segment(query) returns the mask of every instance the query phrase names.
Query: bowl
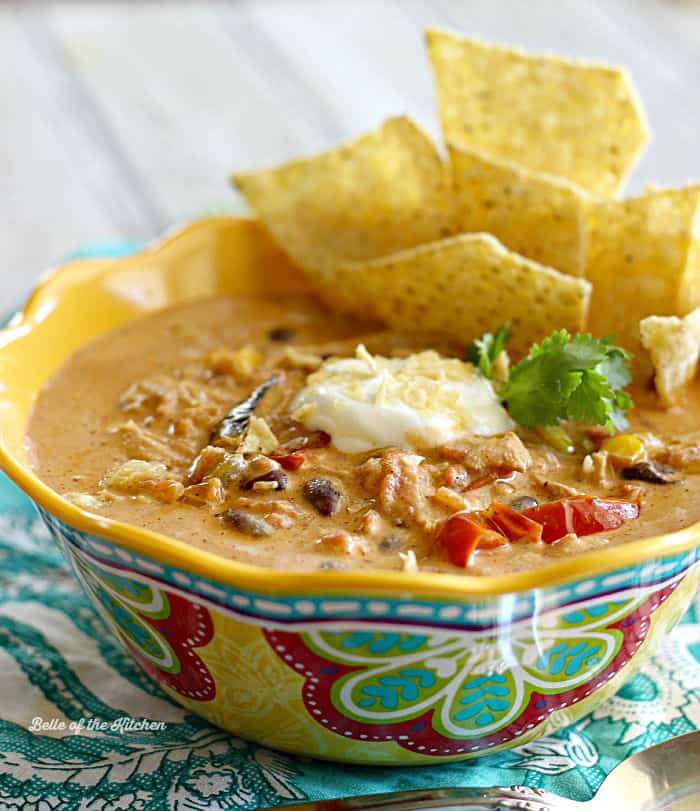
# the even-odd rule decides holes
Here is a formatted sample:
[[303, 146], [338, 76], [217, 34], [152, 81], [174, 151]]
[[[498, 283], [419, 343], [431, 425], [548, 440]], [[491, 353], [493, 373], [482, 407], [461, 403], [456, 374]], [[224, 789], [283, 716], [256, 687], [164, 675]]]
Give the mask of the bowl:
[[226, 560], [167, 537], [83, 511], [42, 483], [29, 466], [22, 440], [28, 413], [42, 384], [76, 348], [95, 335], [156, 309], [202, 296], [273, 291], [284, 294], [305, 289], [303, 277], [275, 247], [256, 220], [218, 216], [193, 223], [138, 254], [124, 258], [82, 260], [65, 265], [44, 278], [23, 309], [0, 334], [0, 467], [30, 496], [89, 599], [117, 639], [145, 671], [175, 701], [214, 724], [266, 746], [318, 758], [357, 763], [409, 765], [464, 759], [512, 747], [576, 720], [614, 692], [641, 666], [687, 608], [700, 579], [700, 524], [678, 532], [575, 556], [529, 572], [483, 577], [432, 573], [276, 571]]

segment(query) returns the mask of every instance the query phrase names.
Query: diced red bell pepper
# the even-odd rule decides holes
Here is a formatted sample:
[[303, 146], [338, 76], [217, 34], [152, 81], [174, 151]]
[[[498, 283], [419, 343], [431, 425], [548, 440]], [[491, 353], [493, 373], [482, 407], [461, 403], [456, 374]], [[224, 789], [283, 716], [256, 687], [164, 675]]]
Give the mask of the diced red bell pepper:
[[444, 522], [439, 531], [437, 541], [445, 548], [448, 558], [454, 565], [466, 567], [474, 551], [478, 548], [493, 548], [515, 541], [526, 541], [552, 543], [570, 533], [582, 536], [618, 528], [624, 523], [639, 517], [641, 510], [640, 502], [582, 496], [550, 502], [523, 511], [517, 512], [495, 501], [487, 510], [456, 513]]
[[477, 548], [494, 548], [508, 543], [507, 539], [499, 533], [474, 520], [476, 514], [470, 513], [456, 513], [446, 520], [440, 529], [437, 537], [438, 543], [444, 547], [450, 562], [457, 566], [467, 567], [472, 554]]
[[570, 533], [583, 536], [603, 531], [618, 529], [623, 523], [639, 518], [641, 507], [639, 502], [583, 496], [557, 500], [524, 510], [522, 515], [543, 525], [542, 540], [546, 543], [551, 543]]
[[498, 502], [493, 502], [486, 512], [487, 516], [496, 529], [500, 532], [510, 541], [520, 541], [539, 542], [543, 535], [543, 527], [541, 523], [527, 516], [522, 512], [518, 512]]
[[277, 462], [286, 470], [295, 471], [303, 465], [305, 458], [302, 453], [294, 452], [292, 453], [282, 455], [270, 454], [269, 458]]

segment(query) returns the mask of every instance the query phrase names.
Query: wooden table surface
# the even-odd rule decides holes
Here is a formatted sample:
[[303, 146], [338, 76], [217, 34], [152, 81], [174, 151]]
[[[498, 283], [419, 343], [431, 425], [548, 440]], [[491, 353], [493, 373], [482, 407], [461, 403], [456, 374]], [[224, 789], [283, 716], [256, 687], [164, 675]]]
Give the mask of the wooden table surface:
[[96, 241], [151, 238], [169, 225], [211, 210], [235, 210], [241, 206], [226, 182], [230, 170], [280, 161], [297, 154], [319, 150], [377, 125], [385, 116], [407, 112], [437, 135], [435, 104], [421, 34], [423, 26], [435, 24], [493, 40], [628, 65], [641, 92], [655, 137], [629, 188], [638, 190], [648, 181], [671, 184], [700, 178], [700, 2], [689, 0], [238, 0], [228, 3], [38, 3], [0, 2], [0, 311], [19, 302], [42, 270], [79, 245]]

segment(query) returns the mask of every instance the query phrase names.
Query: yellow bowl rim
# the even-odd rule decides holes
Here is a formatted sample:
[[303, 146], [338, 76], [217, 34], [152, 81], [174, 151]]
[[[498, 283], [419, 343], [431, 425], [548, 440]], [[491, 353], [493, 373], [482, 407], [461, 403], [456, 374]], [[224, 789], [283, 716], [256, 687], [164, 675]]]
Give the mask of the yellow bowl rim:
[[[700, 522], [678, 531], [579, 554], [535, 569], [508, 574], [483, 576], [430, 572], [410, 573], [392, 570], [283, 571], [230, 560], [150, 530], [90, 513], [81, 509], [44, 484], [28, 465], [21, 462], [9, 451], [0, 434], [0, 468], [37, 504], [72, 528], [111, 541], [133, 552], [233, 588], [279, 594], [341, 593], [346, 594], [368, 593], [412, 596], [418, 594], [444, 597], [485, 599], [507, 594], [558, 586], [581, 577], [589, 577], [644, 563], [649, 560], [685, 552], [700, 544]], [[214, 226], [224, 220], [251, 220], [247, 217], [215, 215], [197, 220], [170, 230], [139, 251], [126, 257], [76, 260], [50, 270], [42, 276], [24, 306], [0, 332], [0, 344], [5, 334], [21, 325], [28, 331], [37, 320], [37, 301], [61, 279], [62, 284], [88, 263], [99, 264], [105, 271], [118, 266], [126, 259], [132, 263], [141, 255], [162, 253], [176, 241], [185, 240], [194, 233]]]

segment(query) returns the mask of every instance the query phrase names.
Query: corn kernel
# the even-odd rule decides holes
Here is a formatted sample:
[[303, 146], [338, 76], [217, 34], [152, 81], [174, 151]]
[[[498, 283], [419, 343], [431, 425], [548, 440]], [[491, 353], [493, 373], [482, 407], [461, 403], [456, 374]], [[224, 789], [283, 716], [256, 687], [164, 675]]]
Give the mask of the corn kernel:
[[630, 434], [620, 434], [604, 440], [601, 445], [601, 450], [606, 451], [614, 464], [623, 465], [631, 465], [646, 459], [646, 449], [644, 443], [637, 436]]

